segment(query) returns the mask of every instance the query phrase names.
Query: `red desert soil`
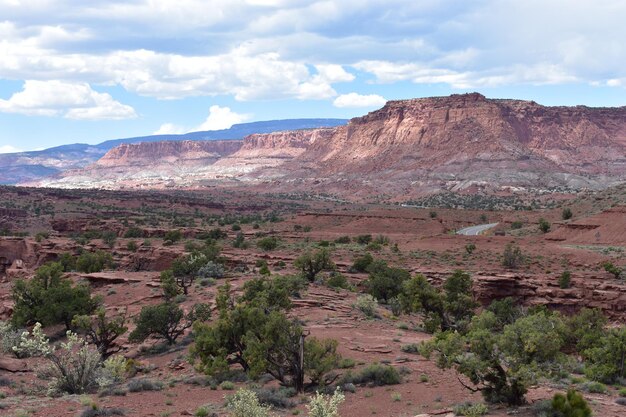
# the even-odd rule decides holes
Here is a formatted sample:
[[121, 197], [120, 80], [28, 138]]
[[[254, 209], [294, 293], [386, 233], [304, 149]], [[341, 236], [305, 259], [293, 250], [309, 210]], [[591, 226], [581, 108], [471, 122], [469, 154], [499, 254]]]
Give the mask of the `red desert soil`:
[[[372, 253], [393, 265], [424, 274], [436, 284], [457, 268], [469, 271], [474, 279], [476, 297], [483, 303], [505, 296], [516, 296], [525, 306], [542, 304], [565, 311], [575, 311], [584, 306], [601, 307], [615, 322], [626, 318], [626, 284], [613, 278], [599, 267], [606, 259], [624, 265], [625, 208], [620, 206], [594, 212], [582, 203], [574, 208], [575, 217], [569, 222], [560, 221], [560, 209], [536, 211], [496, 211], [404, 208], [388, 206], [350, 205], [309, 200], [299, 201], [269, 197], [260, 198], [250, 207], [251, 196], [225, 193], [181, 195], [151, 193], [140, 198], [131, 193], [79, 193], [77, 201], [71, 192], [28, 190], [9, 189], [0, 198], [30, 206], [25, 217], [16, 212], [2, 214], [4, 223], [32, 232], [50, 231], [49, 237], [37, 242], [34, 237], [0, 238], [0, 256], [9, 267], [0, 271], [0, 318], [6, 319], [11, 311], [10, 289], [13, 281], [20, 276], [30, 276], [36, 267], [66, 251], [74, 252], [81, 246], [70, 235], [92, 229], [115, 230], [121, 236], [142, 214], [138, 211], [145, 205], [178, 213], [178, 217], [193, 217], [193, 213], [210, 214], [251, 214], [277, 208], [285, 221], [263, 223], [256, 230], [251, 223], [241, 225], [246, 238], [254, 242], [256, 232], [279, 237], [282, 243], [276, 251], [262, 252], [253, 245], [248, 249], [236, 249], [230, 245], [236, 233], [227, 226], [222, 227], [230, 236], [221, 245], [229, 266], [246, 265], [250, 272], [230, 272], [219, 282], [228, 281], [236, 288], [257, 275], [255, 261], [266, 259], [273, 274], [294, 274], [293, 261], [307, 247], [345, 235], [386, 235], [391, 243]], [[385, 416], [411, 417], [422, 414], [446, 416], [455, 404], [482, 399], [462, 386], [455, 372], [439, 370], [431, 360], [401, 351], [400, 346], [425, 340], [432, 336], [419, 330], [421, 319], [416, 315], [394, 318], [386, 308], [379, 307], [380, 319], [370, 320], [352, 306], [358, 293], [345, 290], [336, 291], [315, 283], [295, 301], [291, 315], [301, 319], [314, 336], [338, 339], [341, 355], [355, 360], [358, 368], [367, 363], [382, 362], [411, 370], [400, 385], [373, 388], [357, 387], [356, 393], [347, 393], [341, 412], [342, 417]], [[92, 274], [71, 274], [75, 280], [88, 280], [109, 310], [135, 315], [143, 305], [160, 302], [159, 273], [186, 250], [183, 242], [164, 247], [162, 237], [166, 230], [181, 229], [187, 238], [215, 226], [197, 221], [193, 225], [175, 226], [166, 222], [143, 226], [151, 238], [149, 246], [140, 239], [118, 238], [113, 251], [118, 270]], [[229, 391], [184, 383], [199, 375], [186, 360], [187, 346], [163, 355], [144, 354], [124, 338], [124, 354], [154, 368], [145, 377], [165, 382], [163, 391], [90, 398], [103, 407], [123, 407], [131, 417], [192, 415], [202, 405], [213, 404], [220, 417], [228, 415], [220, 407]], [[52, 399], [44, 396], [46, 382], [38, 379], [32, 371], [38, 360], [26, 360], [29, 372], [0, 371], [0, 375], [17, 385], [0, 389], [7, 394], [1, 416], [13, 416], [19, 409], [31, 411], [31, 416], [78, 416], [84, 408], [78, 395]], [[347, 271], [354, 257], [365, 249], [353, 243], [333, 247], [333, 262], [357, 289], [367, 276]], [[608, 394], [586, 394], [597, 417], [623, 417], [626, 409], [614, 403], [617, 395], [613, 390]], [[529, 260], [528, 264], [516, 271], [506, 270], [501, 263], [502, 250], [508, 242], [516, 242]], [[500, 226], [484, 236], [457, 236], [453, 231], [469, 225], [484, 223], [480, 215], [486, 215], [489, 222], [500, 222]], [[199, 301], [213, 304], [217, 286], [203, 287], [195, 285], [182, 305], [186, 308]], [[532, 403], [549, 397], [560, 390], [545, 383], [531, 389], [527, 399]], [[489, 416], [533, 416], [529, 405], [515, 410], [492, 406]], [[573, 287], [563, 291], [556, 280], [565, 268], [572, 271]], [[536, 227], [540, 216], [552, 221], [553, 231], [543, 235]], [[50, 207], [56, 215], [33, 216], [30, 211], [34, 205]], [[110, 250], [99, 240], [92, 240], [84, 248]], [[141, 243], [137, 254], [126, 249], [130, 239]], [[474, 242], [477, 250], [469, 256], [464, 246]], [[511, 230], [511, 221], [522, 220], [523, 228]], [[140, 261], [144, 271], [128, 272]], [[281, 415], [295, 415], [294, 410], [276, 411]], [[0, 356], [0, 364], [9, 364], [12, 359]], [[494, 236], [496, 230], [506, 230], [506, 236]], [[306, 413], [303, 404], [298, 406], [301, 415]]]

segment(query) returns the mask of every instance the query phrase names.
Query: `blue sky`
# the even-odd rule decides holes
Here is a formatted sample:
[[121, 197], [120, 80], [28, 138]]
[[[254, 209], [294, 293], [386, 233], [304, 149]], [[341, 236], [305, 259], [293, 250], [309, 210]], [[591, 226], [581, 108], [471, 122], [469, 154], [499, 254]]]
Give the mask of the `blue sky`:
[[181, 0], [0, 0], [0, 152], [36, 149], [68, 143], [96, 143], [112, 138], [226, 128], [238, 122], [307, 117], [354, 117], [381, 107], [388, 100], [478, 91], [489, 97], [530, 99], [546, 105], [626, 106], [626, 3], [622, 0]]

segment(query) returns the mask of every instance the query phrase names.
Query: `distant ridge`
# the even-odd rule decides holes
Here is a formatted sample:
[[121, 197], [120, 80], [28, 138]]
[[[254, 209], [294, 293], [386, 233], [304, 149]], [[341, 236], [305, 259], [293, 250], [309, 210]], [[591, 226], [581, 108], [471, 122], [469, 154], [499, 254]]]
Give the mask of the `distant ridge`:
[[5, 154], [0, 154], [0, 184], [15, 184], [28, 181], [35, 181], [41, 178], [61, 173], [67, 170], [82, 168], [98, 160], [110, 150], [122, 144], [133, 144], [145, 142], [176, 141], [193, 140], [191, 141], [243, 139], [246, 135], [259, 134], [290, 130], [312, 129], [322, 127], [334, 127], [346, 124], [347, 120], [343, 119], [321, 118], [312, 119], [294, 119], [263, 121], [237, 124], [228, 129], [212, 131], [201, 131], [182, 134], [154, 135], [108, 140], [96, 145], [91, 145], [78, 143], [58, 146], [43, 150]]

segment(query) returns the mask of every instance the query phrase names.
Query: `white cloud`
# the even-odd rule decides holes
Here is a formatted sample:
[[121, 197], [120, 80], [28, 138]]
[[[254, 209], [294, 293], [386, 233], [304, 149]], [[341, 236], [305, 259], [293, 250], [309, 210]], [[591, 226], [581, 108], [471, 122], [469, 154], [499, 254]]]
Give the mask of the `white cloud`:
[[160, 135], [177, 134], [181, 134], [186, 132], [185, 128], [171, 123], [163, 123], [157, 130], [152, 133], [155, 135]]
[[387, 100], [383, 97], [379, 95], [371, 94], [373, 95], [361, 95], [357, 93], [350, 93], [348, 94], [341, 95], [334, 100], [333, 105], [340, 108], [353, 107], [380, 107], [384, 106]]
[[0, 145], [0, 154], [22, 152], [22, 150], [11, 145]]
[[0, 112], [45, 116], [61, 116], [69, 119], [86, 120], [115, 120], [133, 118], [137, 116], [133, 108], [115, 101], [108, 93], [100, 93], [95, 91], [86, 83], [73, 83], [58, 81], [45, 81], [29, 80], [24, 83], [22, 91], [13, 94], [8, 100], [0, 99]]
[[212, 105], [209, 110], [209, 114], [206, 120], [199, 126], [192, 130], [197, 131], [206, 131], [227, 129], [231, 127], [235, 124], [241, 123], [249, 119], [250, 115], [236, 113], [227, 107], [221, 107], [217, 105]]
[[[372, 75], [378, 83], [412, 82], [420, 84], [445, 84], [457, 89], [520, 84], [597, 83], [614, 87], [625, 86], [624, 82], [609, 81], [626, 79], [626, 49], [621, 41], [626, 35], [623, 23], [626, 7], [624, 0], [526, 0], [486, 0], [467, 2], [448, 0], [411, 2], [396, 0], [93, 0], [88, 2], [76, 0], [0, 0], [0, 79], [51, 81], [95, 85], [118, 85], [133, 93], [160, 99], [180, 99], [193, 96], [229, 95], [238, 100], [295, 99], [331, 99], [338, 96], [333, 84], [354, 81], [351, 67]], [[73, 112], [76, 117], [101, 117], [98, 111]]]

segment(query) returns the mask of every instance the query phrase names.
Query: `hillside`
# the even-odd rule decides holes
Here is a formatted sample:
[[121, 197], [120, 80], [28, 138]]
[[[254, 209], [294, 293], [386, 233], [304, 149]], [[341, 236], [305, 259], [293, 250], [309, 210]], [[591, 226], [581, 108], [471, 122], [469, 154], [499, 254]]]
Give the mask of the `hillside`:
[[151, 142], [192, 140], [197, 141], [227, 139], [242, 139], [248, 135], [258, 133], [269, 133], [278, 131], [300, 129], [308, 129], [322, 127], [331, 127], [345, 124], [347, 120], [337, 119], [291, 119], [255, 122], [234, 125], [230, 128], [222, 130], [193, 132], [179, 135], [156, 135], [110, 140], [96, 145], [80, 144], [64, 145], [43, 150], [8, 154], [0, 154], [0, 165], [3, 169], [0, 173], [0, 184], [16, 184], [26, 182], [36, 181], [42, 178], [60, 174], [65, 171], [79, 169], [95, 162], [102, 157], [110, 150], [120, 145]]
[[[211, 184], [231, 185], [234, 180], [239, 184], [274, 191], [300, 191], [317, 190], [344, 196], [367, 198], [377, 194], [398, 200], [439, 191], [500, 193], [529, 191], [545, 193], [552, 190], [571, 191], [586, 189], [600, 190], [626, 180], [626, 108], [546, 107], [533, 102], [514, 100], [492, 100], [473, 92], [469, 94], [388, 102], [382, 109], [352, 120], [346, 125], [333, 128], [283, 132], [247, 136], [237, 151], [200, 165], [196, 159], [171, 154], [167, 147], [161, 152], [153, 152], [144, 147], [135, 149], [135, 155], [152, 154], [151, 162], [143, 162], [142, 156], [113, 162], [117, 151], [105, 157], [106, 163], [100, 162], [85, 169], [65, 174], [61, 179], [38, 183], [45, 186], [110, 188], [129, 187], [195, 187]], [[142, 179], [134, 185], [123, 166], [130, 167]]]

